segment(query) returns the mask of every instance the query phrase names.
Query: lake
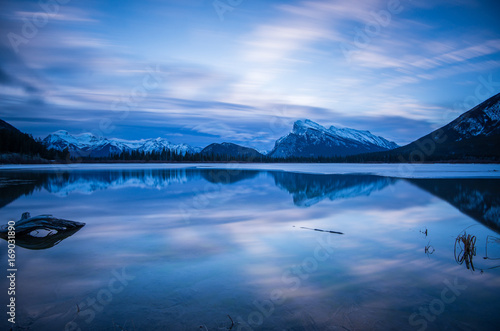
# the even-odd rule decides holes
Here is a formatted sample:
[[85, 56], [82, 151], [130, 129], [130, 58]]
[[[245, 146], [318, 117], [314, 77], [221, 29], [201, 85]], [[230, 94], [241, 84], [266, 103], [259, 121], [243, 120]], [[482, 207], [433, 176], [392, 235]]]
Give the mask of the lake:
[[[500, 177], [497, 165], [477, 166], [440, 166], [400, 177], [398, 166], [334, 165], [336, 173], [323, 173], [328, 164], [304, 173], [305, 165], [299, 165], [296, 172], [288, 165], [257, 166], [178, 165], [82, 166], [0, 169], [0, 205], [3, 224], [19, 220], [24, 211], [36, 215], [51, 214], [58, 218], [87, 223], [83, 228], [52, 241], [16, 247], [16, 327], [20, 330], [418, 330], [495, 330], [500, 323]], [[0, 240], [3, 276], [0, 282], [2, 306], [8, 305], [7, 241]], [[11, 328], [4, 311], [0, 324], [2, 331]]]

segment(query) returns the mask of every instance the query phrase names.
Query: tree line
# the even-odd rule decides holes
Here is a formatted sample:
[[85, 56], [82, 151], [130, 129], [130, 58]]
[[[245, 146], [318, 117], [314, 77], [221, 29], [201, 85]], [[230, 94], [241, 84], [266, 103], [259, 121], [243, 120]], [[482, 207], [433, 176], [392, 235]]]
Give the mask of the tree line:
[[453, 155], [438, 153], [427, 156], [425, 160], [413, 159], [406, 153], [389, 151], [344, 156], [290, 157], [271, 157], [264, 155], [232, 155], [208, 153], [189, 153], [183, 154], [172, 150], [164, 149], [161, 151], [155, 152], [133, 151], [127, 151], [107, 157], [94, 157], [72, 158], [73, 162], [81, 161], [86, 162], [97, 161], [104, 162], [108, 161], [121, 162], [131, 162], [135, 161], [148, 162], [184, 162], [188, 163], [195, 162], [237, 162], [260, 163], [407, 163], [440, 162], [446, 161], [453, 162], [496, 162], [500, 161], [498, 157], [484, 155], [480, 156], [474, 155]]
[[68, 149], [61, 151], [46, 148], [40, 139], [33, 138], [32, 135], [16, 131], [2, 129], [4, 130], [0, 130], [0, 154], [17, 154], [35, 157], [50, 160], [65, 160], [70, 158]]

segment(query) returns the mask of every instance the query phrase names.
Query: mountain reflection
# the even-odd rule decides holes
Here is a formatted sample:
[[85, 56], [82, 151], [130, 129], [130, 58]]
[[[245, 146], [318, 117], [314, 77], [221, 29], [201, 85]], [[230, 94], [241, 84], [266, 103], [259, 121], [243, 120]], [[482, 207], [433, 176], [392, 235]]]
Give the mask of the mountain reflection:
[[464, 178], [460, 179], [408, 179], [408, 181], [439, 198], [446, 201], [466, 215], [483, 224], [498, 233], [500, 233], [500, 180], [496, 179], [479, 179]]
[[[266, 175], [273, 179], [276, 186], [290, 194], [295, 205], [301, 207], [310, 207], [325, 199], [333, 200], [365, 196], [394, 184], [400, 179], [369, 175], [331, 175], [296, 173], [272, 171], [182, 168], [184, 169], [148, 169], [40, 171], [5, 171], [0, 174], [0, 209], [23, 195], [31, 195], [34, 191], [43, 190], [59, 196], [66, 196], [73, 193], [90, 194], [96, 191], [131, 187], [146, 188], [162, 190], [173, 184], [200, 180], [215, 184], [229, 185], [254, 178], [261, 174]], [[498, 179], [434, 179], [406, 179], [411, 183], [437, 197], [446, 201], [465, 214], [500, 234], [500, 187]]]
[[325, 175], [277, 172], [271, 172], [271, 176], [274, 178], [276, 186], [287, 191], [292, 195], [294, 204], [300, 207], [309, 207], [327, 198], [333, 200], [363, 196], [369, 196], [372, 192], [381, 190], [394, 183], [398, 180], [393, 178], [368, 175]]
[[143, 187], [161, 189], [166, 187], [174, 183], [182, 183], [192, 179], [201, 178], [200, 171], [192, 169], [148, 169], [144, 170], [77, 171], [20, 172], [5, 172], [0, 175], [0, 208], [7, 205], [21, 196], [31, 194], [36, 190], [44, 189], [49, 192], [61, 196], [65, 196], [71, 193], [90, 194], [96, 191], [114, 188], [137, 187]]
[[48, 176], [43, 186], [48, 192], [63, 196], [72, 193], [90, 194], [95, 191], [113, 188], [138, 187], [160, 189], [164, 188], [174, 183], [183, 183], [188, 181], [188, 178], [199, 178], [199, 174], [195, 173], [190, 169], [166, 169], [162, 170], [154, 169], [146, 170], [108, 171], [97, 171], [65, 172], [57, 176]]
[[14, 173], [9, 172], [0, 174], [0, 209], [14, 201], [20, 197], [25, 195], [27, 196], [32, 194], [36, 189], [40, 189], [44, 185], [45, 178], [37, 173], [25, 172], [16, 172]]
[[209, 169], [149, 169], [141, 170], [77, 171], [47, 172], [6, 172], [0, 179], [0, 208], [8, 204], [23, 195], [30, 195], [36, 190], [44, 189], [48, 192], [60, 196], [65, 196], [73, 193], [90, 194], [96, 191], [119, 188], [134, 187], [162, 189], [174, 183], [185, 183], [190, 181], [203, 179], [214, 184], [232, 184], [254, 178], [260, 173], [266, 173], [273, 178], [276, 186], [286, 191], [292, 195], [294, 204], [301, 207], [309, 207], [325, 199], [333, 200], [361, 196], [369, 196], [372, 192], [381, 190], [397, 181], [393, 178], [367, 175], [324, 175], [281, 172], [269, 172], [246, 170]]
[[232, 184], [243, 180], [255, 178], [259, 173], [258, 171], [240, 170], [213, 169], [209, 170], [205, 170], [201, 171], [201, 176], [206, 180], [212, 183], [219, 184]]

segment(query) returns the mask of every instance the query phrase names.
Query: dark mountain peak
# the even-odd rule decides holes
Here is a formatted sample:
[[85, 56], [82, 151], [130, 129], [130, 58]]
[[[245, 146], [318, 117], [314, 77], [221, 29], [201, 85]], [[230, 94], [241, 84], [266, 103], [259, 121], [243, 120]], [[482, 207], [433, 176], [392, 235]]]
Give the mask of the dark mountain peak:
[[58, 153], [53, 151], [49, 151], [42, 143], [35, 139], [30, 135], [22, 132], [8, 123], [0, 119], [0, 162], [13, 163], [34, 162], [47, 162], [48, 159], [61, 158], [66, 157], [62, 153]]
[[[236, 144], [227, 142], [224, 142], [219, 145], [230, 148], [232, 147], [237, 148], [237, 147], [241, 147], [245, 148], [242, 146], [240, 146]], [[211, 145], [215, 145], [217, 144], [213, 144]]]
[[10, 124], [0, 119], [0, 130], [5, 130], [18, 133], [20, 133], [22, 132]]
[[262, 157], [262, 154], [252, 148], [246, 147], [232, 143], [224, 142], [222, 143], [213, 143], [204, 148], [200, 153], [203, 155], [215, 155], [233, 157], [242, 157], [246, 158], [251, 157]]
[[451, 129], [460, 134], [464, 139], [472, 136], [496, 134], [500, 133], [500, 93], [483, 102], [460, 116], [443, 128]]
[[399, 162], [402, 159], [412, 162], [432, 161], [443, 160], [473, 160], [477, 159], [494, 160], [500, 160], [500, 93], [474, 107], [446, 125], [419, 139], [405, 146], [395, 149], [393, 153], [399, 155]]

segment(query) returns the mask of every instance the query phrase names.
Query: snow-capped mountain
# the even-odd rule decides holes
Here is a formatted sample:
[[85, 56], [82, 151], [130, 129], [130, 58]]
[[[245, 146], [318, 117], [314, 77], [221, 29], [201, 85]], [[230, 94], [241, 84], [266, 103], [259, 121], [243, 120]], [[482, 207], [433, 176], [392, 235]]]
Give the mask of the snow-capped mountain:
[[485, 136], [489, 136], [497, 134], [500, 134], [500, 93], [499, 93], [470, 110], [459, 117], [446, 126], [445, 128], [452, 130], [459, 134], [460, 136], [457, 141], [481, 135]]
[[145, 142], [141, 146], [137, 148], [137, 150], [146, 152], [157, 151], [162, 151], [163, 149], [175, 151], [179, 154], [185, 155], [187, 153], [193, 154], [200, 151], [201, 149], [196, 147], [192, 147], [186, 144], [173, 144], [162, 138], [157, 138], [155, 139], [142, 140], [139, 142]]
[[42, 141], [48, 149], [55, 149], [61, 151], [68, 147], [71, 156], [76, 157], [105, 157], [123, 152], [139, 151], [140, 152], [160, 152], [164, 149], [184, 155], [188, 153], [194, 154], [201, 149], [195, 148], [185, 144], [173, 144], [162, 138], [134, 140], [126, 140], [122, 139], [97, 137], [90, 133], [85, 133], [73, 135], [66, 131], [60, 130], [49, 135]]
[[375, 136], [368, 131], [364, 131], [347, 128], [337, 128], [332, 126], [328, 129], [310, 120], [299, 120], [294, 123], [292, 132], [276, 141], [274, 149], [268, 155], [272, 157], [296, 157], [341, 156], [372, 152], [389, 150], [399, 147], [396, 143], [387, 140], [379, 136]]
[[334, 133], [339, 136], [352, 139], [360, 142], [364, 142], [368, 144], [372, 144], [386, 149], [393, 149], [399, 147], [395, 142], [389, 141], [380, 136], [376, 136], [370, 133], [370, 131], [364, 130], [365, 131], [347, 128], [337, 128], [333, 126], [330, 126], [329, 131]]
[[466, 112], [448, 124], [417, 140], [409, 144], [391, 151], [392, 154], [399, 155], [401, 159], [420, 162], [424, 160], [472, 160], [476, 158], [494, 160], [500, 158], [500, 93], [499, 93]]

